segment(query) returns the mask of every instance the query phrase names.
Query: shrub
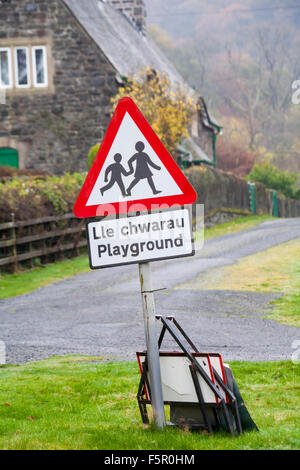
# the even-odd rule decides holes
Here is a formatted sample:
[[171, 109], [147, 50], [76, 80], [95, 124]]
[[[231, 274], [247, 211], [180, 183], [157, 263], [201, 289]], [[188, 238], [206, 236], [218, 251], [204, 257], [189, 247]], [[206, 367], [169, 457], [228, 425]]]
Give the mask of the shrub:
[[160, 74], [150, 68], [145, 68], [139, 75], [129, 79], [124, 87], [118, 89], [118, 93], [112, 100], [114, 110], [118, 102], [122, 98], [128, 96], [132, 98], [169, 152], [174, 156], [178, 145], [182, 138], [188, 137], [188, 128], [191, 122], [193, 114], [196, 110], [196, 106], [192, 99], [188, 96], [188, 92], [182, 87], [173, 85], [166, 74]]
[[95, 159], [101, 144], [100, 143], [95, 145], [89, 150], [87, 162], [87, 167], [88, 171], [89, 171]]
[[237, 143], [229, 142], [222, 138], [217, 140], [217, 146], [216, 150], [217, 154], [217, 168], [235, 174], [236, 176], [243, 177], [248, 174], [251, 170], [253, 166], [254, 162], [256, 158], [256, 154], [248, 149]]
[[19, 169], [8, 166], [6, 166], [0, 165], [0, 180], [6, 179], [9, 178], [16, 176], [16, 177], [21, 176], [30, 176], [41, 177], [50, 176], [50, 173], [40, 170]]
[[267, 188], [280, 191], [284, 196], [292, 198], [300, 199], [300, 191], [295, 188], [295, 184], [298, 180], [298, 174], [286, 171], [282, 171], [278, 168], [265, 163], [261, 165], [255, 164], [252, 169], [248, 176], [248, 180], [255, 182], [259, 182], [265, 185]]
[[68, 212], [72, 212], [75, 201], [82, 186], [86, 175], [76, 173], [71, 175], [66, 173], [64, 176], [47, 176], [43, 178], [25, 177], [14, 177], [4, 183], [0, 183], [0, 223], [10, 221], [12, 217], [13, 212], [16, 220], [23, 220], [45, 216], [59, 215]]

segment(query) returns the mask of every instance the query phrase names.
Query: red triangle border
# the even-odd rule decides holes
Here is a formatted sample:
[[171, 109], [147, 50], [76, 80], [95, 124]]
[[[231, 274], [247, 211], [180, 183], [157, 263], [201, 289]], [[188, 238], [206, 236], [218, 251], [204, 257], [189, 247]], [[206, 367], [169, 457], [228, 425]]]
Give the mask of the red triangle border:
[[[99, 213], [100, 208], [103, 215], [105, 211], [116, 214], [136, 212], [136, 205], [143, 205], [147, 211], [158, 205], [167, 205], [171, 207], [175, 205], [181, 206], [194, 203], [197, 198], [197, 194], [183, 173], [162, 143], [132, 99], [126, 96], [120, 100], [115, 111], [107, 130], [94, 162], [85, 180], [74, 207], [74, 213], [76, 217], [83, 218], [96, 217]], [[180, 195], [168, 196], [163, 196], [145, 199], [87, 206], [86, 204], [92, 191], [105, 162], [108, 154], [120, 127], [126, 112], [128, 112], [131, 117], [168, 171], [182, 192]]]

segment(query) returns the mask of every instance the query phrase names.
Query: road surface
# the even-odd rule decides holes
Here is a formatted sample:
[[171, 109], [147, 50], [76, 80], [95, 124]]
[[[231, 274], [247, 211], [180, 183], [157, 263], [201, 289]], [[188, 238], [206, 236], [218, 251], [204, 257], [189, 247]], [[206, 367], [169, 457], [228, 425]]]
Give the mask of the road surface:
[[[25, 295], [0, 301], [0, 316], [1, 320], [0, 339], [6, 343], [7, 363], [22, 363], [46, 358], [52, 355], [74, 354], [95, 355], [111, 360], [135, 360], [135, 351], [145, 349], [144, 329], [139, 288], [138, 265], [130, 265], [87, 272], [42, 288]], [[290, 327], [262, 318], [273, 307], [268, 303], [281, 295], [213, 290], [192, 290], [178, 288], [181, 284], [194, 280], [201, 272], [235, 263], [241, 258], [264, 250], [300, 236], [300, 218], [269, 221], [249, 230], [212, 239], [205, 243], [204, 248], [193, 257], [152, 263], [154, 289], [167, 288], [155, 294], [157, 314], [174, 315], [188, 333], [201, 351], [221, 352], [225, 361], [238, 360], [272, 360], [289, 359], [293, 353], [292, 342], [300, 337], [300, 329]], [[164, 349], [177, 349], [172, 340], [167, 340]]]

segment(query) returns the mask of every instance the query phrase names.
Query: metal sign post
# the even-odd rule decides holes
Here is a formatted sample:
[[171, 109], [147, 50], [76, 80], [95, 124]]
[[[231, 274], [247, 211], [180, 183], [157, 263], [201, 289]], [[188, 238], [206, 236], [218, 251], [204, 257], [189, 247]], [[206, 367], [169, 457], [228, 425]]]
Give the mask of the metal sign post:
[[156, 336], [155, 321], [155, 307], [152, 283], [151, 265], [147, 261], [147, 263], [139, 263], [139, 271], [144, 321], [148, 364], [151, 386], [151, 398], [153, 414], [155, 424], [158, 429], [163, 429], [166, 425], [164, 408], [162, 388], [160, 368], [158, 342]]
[[[138, 263], [140, 278], [149, 375], [151, 383], [151, 400], [155, 425], [159, 430], [166, 426], [163, 398], [158, 345], [155, 328], [155, 310], [150, 263], [148, 262], [195, 255], [189, 210], [181, 207], [195, 203], [198, 195], [131, 98], [125, 97], [119, 101], [95, 160], [86, 178], [74, 207], [74, 214], [80, 218], [101, 217], [101, 220], [87, 221], [87, 233], [90, 264], [91, 270], [127, 264]], [[140, 212], [138, 216], [128, 216]], [[125, 217], [115, 217], [123, 213]], [[148, 214], [140, 214], [148, 210]], [[173, 209], [166, 212], [166, 208]]]

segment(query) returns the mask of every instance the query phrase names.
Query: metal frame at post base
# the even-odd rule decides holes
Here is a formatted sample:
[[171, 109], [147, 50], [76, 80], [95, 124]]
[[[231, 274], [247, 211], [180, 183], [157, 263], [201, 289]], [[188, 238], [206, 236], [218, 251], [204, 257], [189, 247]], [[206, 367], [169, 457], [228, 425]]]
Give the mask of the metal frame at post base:
[[[212, 408], [215, 419], [215, 423], [219, 427], [220, 423], [219, 414], [221, 412], [225, 422], [227, 430], [234, 436], [235, 431], [229, 415], [229, 409], [231, 410], [237, 434], [242, 434], [242, 427], [236, 398], [232, 392], [222, 379], [214, 368], [212, 368], [213, 376], [217, 384], [215, 384], [198, 362], [193, 354], [187, 350], [177, 333], [174, 327], [174, 325], [196, 354], [201, 354], [175, 319], [174, 317], [168, 317], [156, 316], [156, 319], [162, 321], [162, 328], [158, 342], [158, 348], [160, 349], [166, 331], [168, 331], [177, 343], [181, 350], [191, 363], [189, 367], [195, 388], [195, 390], [204, 421], [204, 427], [210, 434], [214, 431], [207, 412], [208, 408]], [[151, 391], [147, 373], [147, 354], [146, 353], [136, 353], [145, 355], [145, 360], [141, 367], [141, 377], [138, 390], [137, 399], [143, 423], [149, 423], [147, 411], [147, 405], [151, 403]], [[218, 399], [218, 403], [205, 403], [203, 397], [198, 377], [198, 373], [213, 392]], [[228, 403], [225, 400], [219, 389], [220, 388], [225, 392]], [[172, 401], [163, 403], [167, 405], [172, 405]], [[203, 427], [202, 423], [199, 427]]]

